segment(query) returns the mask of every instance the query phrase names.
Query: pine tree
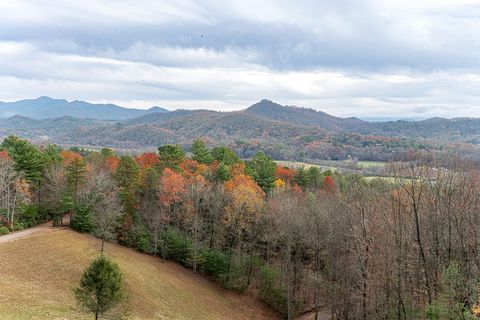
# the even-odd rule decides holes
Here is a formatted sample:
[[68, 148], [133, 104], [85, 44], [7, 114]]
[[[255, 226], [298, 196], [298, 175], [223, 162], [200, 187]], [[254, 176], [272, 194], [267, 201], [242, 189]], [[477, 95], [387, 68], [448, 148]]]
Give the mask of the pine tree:
[[180, 146], [168, 144], [158, 147], [158, 149], [160, 160], [160, 165], [161, 169], [168, 168], [175, 170], [179, 170], [179, 165], [185, 158], [185, 153]]
[[85, 182], [86, 166], [85, 161], [80, 157], [75, 157], [65, 169], [69, 189], [72, 195], [74, 207], [76, 208], [78, 205], [78, 195], [81, 185]]
[[87, 311], [94, 314], [97, 319], [118, 304], [125, 300], [125, 292], [123, 286], [123, 276], [117, 264], [102, 255], [93, 261], [91, 265], [85, 270], [80, 281], [80, 285], [74, 291], [77, 302]]
[[44, 159], [42, 153], [32, 144], [26, 140], [21, 139], [15, 136], [7, 137], [0, 146], [0, 150], [5, 150], [14, 161], [16, 170], [24, 173], [26, 179], [33, 185], [39, 184], [42, 178], [42, 173], [44, 166]]
[[216, 172], [216, 175], [218, 179], [222, 181], [226, 181], [232, 178], [231, 172], [229, 167], [223, 163], [220, 163]]
[[251, 168], [253, 173], [253, 177], [257, 184], [262, 188], [265, 193], [268, 193], [274, 186], [274, 182], [276, 178], [275, 173], [277, 165], [272, 159], [261, 152], [258, 152], [249, 164], [250, 169]]
[[307, 173], [303, 166], [299, 168], [294, 178], [295, 183], [297, 183], [300, 187], [304, 188], [307, 187], [308, 182], [308, 178]]
[[195, 139], [191, 147], [192, 155], [192, 159], [200, 163], [205, 164], [210, 164], [213, 160], [212, 156], [210, 152], [203, 141], [199, 139]]
[[219, 162], [229, 166], [241, 162], [240, 158], [236, 155], [234, 151], [229, 148], [225, 146], [220, 146], [212, 149], [211, 154], [214, 160], [216, 160]]

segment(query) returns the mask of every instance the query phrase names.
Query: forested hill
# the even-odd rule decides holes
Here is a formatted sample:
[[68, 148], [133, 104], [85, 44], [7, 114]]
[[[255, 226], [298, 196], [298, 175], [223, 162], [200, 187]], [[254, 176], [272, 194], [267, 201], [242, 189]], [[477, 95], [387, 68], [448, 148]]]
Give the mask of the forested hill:
[[407, 121], [369, 122], [354, 118], [341, 118], [311, 109], [280, 105], [268, 100], [263, 100], [244, 110], [232, 112], [220, 112], [209, 110], [181, 110], [169, 111], [158, 108], [146, 110], [128, 109], [112, 105], [95, 105], [84, 102], [41, 98], [34, 100], [25, 100], [10, 104], [0, 104], [0, 112], [8, 112], [14, 104], [17, 115], [0, 120], [0, 138], [13, 134], [41, 142], [48, 141], [66, 145], [105, 146], [117, 148], [144, 149], [167, 143], [173, 143], [188, 146], [194, 138], [201, 137], [211, 146], [225, 144], [231, 147], [243, 157], [249, 157], [261, 149], [276, 159], [297, 160], [339, 159], [351, 157], [367, 160], [387, 160], [394, 154], [416, 149], [435, 150], [439, 152], [458, 151], [480, 159], [480, 119], [470, 118], [459, 118], [453, 119], [435, 118], [419, 121]]

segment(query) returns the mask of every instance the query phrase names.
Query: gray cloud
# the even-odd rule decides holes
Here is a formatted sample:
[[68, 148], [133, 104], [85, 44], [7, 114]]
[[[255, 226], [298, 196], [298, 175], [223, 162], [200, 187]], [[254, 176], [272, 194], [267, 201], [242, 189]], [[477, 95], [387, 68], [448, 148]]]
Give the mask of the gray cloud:
[[45, 95], [73, 99], [115, 102], [129, 106], [145, 107], [155, 104], [171, 107], [205, 107], [226, 110], [241, 108], [262, 98], [274, 99], [282, 103], [309, 106], [339, 115], [419, 117], [432, 116], [480, 116], [478, 87], [480, 80], [480, 7], [475, 0], [455, 0], [447, 1], [425, 0], [306, 1], [268, 0], [260, 2], [251, 0], [218, 2], [210, 0], [200, 1], [81, 1], [28, 1], [0, 2], [0, 85], [2, 89], [1, 101]]

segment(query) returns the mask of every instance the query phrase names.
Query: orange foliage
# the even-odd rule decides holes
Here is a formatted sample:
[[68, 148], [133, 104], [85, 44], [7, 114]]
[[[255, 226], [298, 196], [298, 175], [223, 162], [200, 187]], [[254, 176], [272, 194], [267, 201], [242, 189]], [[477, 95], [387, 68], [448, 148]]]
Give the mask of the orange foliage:
[[9, 159], [11, 158], [8, 153], [7, 151], [3, 150], [4, 151], [0, 151], [0, 159]]
[[135, 160], [141, 169], [146, 169], [151, 168], [158, 164], [160, 160], [157, 154], [153, 153], [149, 152], [151, 153], [143, 153], [143, 154], [136, 157]]
[[255, 220], [260, 213], [265, 203], [264, 199], [265, 195], [263, 191], [250, 176], [241, 174], [235, 176], [230, 180], [225, 183], [225, 190], [231, 195], [231, 203], [226, 207], [225, 223], [235, 228], [238, 227], [245, 229]]
[[245, 171], [245, 167], [244, 163], [237, 163], [232, 166], [231, 171], [232, 176], [243, 175]]
[[181, 200], [186, 191], [186, 182], [184, 177], [178, 173], [174, 171], [167, 167], [160, 178], [160, 183], [159, 194], [160, 202], [163, 206], [168, 207]]
[[77, 159], [83, 159], [83, 157], [78, 153], [67, 150], [63, 150], [60, 152], [61, 158], [62, 156], [63, 162], [62, 160], [64, 166], [68, 166], [71, 162]]
[[111, 172], [115, 172], [117, 168], [120, 161], [120, 160], [118, 157], [114, 156], [110, 156], [105, 159], [105, 165], [110, 171]]
[[330, 176], [325, 176], [322, 186], [322, 189], [327, 192], [331, 193], [335, 193], [336, 191], [336, 185], [334, 179]]
[[276, 177], [290, 184], [293, 180], [296, 173], [296, 170], [284, 167], [279, 165], [276, 169], [275, 174]]

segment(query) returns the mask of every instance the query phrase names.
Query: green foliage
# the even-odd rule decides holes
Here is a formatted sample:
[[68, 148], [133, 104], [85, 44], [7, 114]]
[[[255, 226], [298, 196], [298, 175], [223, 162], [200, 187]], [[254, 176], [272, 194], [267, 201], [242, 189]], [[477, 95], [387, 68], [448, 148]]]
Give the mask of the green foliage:
[[11, 232], [10, 231], [6, 226], [5, 226], [0, 226], [0, 236], [5, 235]]
[[216, 176], [218, 180], [225, 181], [226, 181], [232, 178], [232, 176], [230, 172], [230, 168], [226, 165], [224, 163], [220, 163], [216, 172]]
[[158, 151], [160, 160], [160, 164], [161, 168], [170, 168], [174, 170], [179, 170], [179, 165], [185, 158], [185, 153], [180, 146], [168, 144], [158, 147]]
[[126, 213], [130, 216], [134, 215], [136, 209], [137, 199], [136, 195], [138, 187], [140, 170], [137, 164], [132, 157], [128, 156], [122, 156], [118, 165], [117, 169], [115, 173], [115, 178], [117, 182], [120, 189], [119, 196]]
[[78, 195], [80, 186], [84, 183], [85, 179], [86, 169], [86, 164], [82, 158], [75, 158], [65, 169], [66, 178], [67, 178], [68, 189], [72, 196], [74, 204], [77, 205]]
[[176, 261], [185, 266], [188, 264], [189, 256], [192, 244], [191, 243], [191, 239], [181, 232], [170, 227], [163, 235], [167, 248], [167, 257]]
[[92, 213], [90, 209], [82, 206], [79, 206], [76, 211], [76, 213], [72, 218], [70, 222], [70, 227], [75, 230], [84, 233], [91, 233], [94, 229], [93, 217]]
[[200, 263], [199, 264], [201, 271], [207, 275], [219, 280], [223, 279], [226, 274], [228, 270], [228, 255], [225, 254], [219, 251], [210, 249], [206, 249], [201, 252], [199, 259]]
[[298, 169], [296, 174], [294, 178], [295, 184], [296, 182], [299, 186], [303, 188], [307, 187], [308, 183], [308, 176], [306, 171], [304, 167], [303, 166]]
[[313, 166], [308, 169], [306, 173], [307, 185], [310, 188], [315, 189], [319, 189], [322, 185], [324, 178], [324, 176], [319, 168], [315, 166]]
[[210, 152], [203, 141], [199, 139], [195, 139], [191, 147], [192, 157], [192, 159], [200, 163], [205, 164], [210, 164], [213, 160], [213, 158]]
[[45, 161], [45, 165], [49, 166], [53, 166], [58, 165], [61, 163], [62, 159], [60, 154], [61, 148], [56, 145], [51, 143], [47, 145], [43, 151], [43, 156]]
[[233, 150], [225, 146], [219, 146], [212, 149], [211, 154], [214, 160], [215, 160], [226, 165], [230, 166], [237, 163], [240, 163], [241, 161], [240, 159]]
[[442, 291], [440, 295], [432, 304], [428, 305], [425, 312], [427, 319], [432, 320], [473, 320], [477, 318], [469, 312], [473, 304], [477, 301], [478, 297], [477, 288], [479, 282], [475, 279], [469, 279], [465, 276], [465, 272], [462, 272], [458, 263], [452, 262], [444, 271], [442, 275]]
[[252, 169], [253, 173], [253, 178], [262, 189], [267, 193], [274, 187], [275, 176], [275, 172], [277, 165], [270, 157], [266, 156], [263, 152], [259, 152], [254, 157], [250, 163], [249, 161], [248, 167]]
[[262, 266], [260, 269], [260, 296], [263, 301], [282, 314], [286, 314], [287, 310], [287, 298], [284, 293], [283, 289], [275, 284], [277, 275], [269, 266]]
[[95, 315], [96, 319], [104, 314], [112, 308], [122, 302], [126, 296], [123, 285], [123, 276], [117, 264], [102, 255], [94, 260], [90, 266], [85, 270], [80, 281], [80, 285], [74, 291], [78, 303], [87, 311]]
[[15, 164], [15, 169], [20, 172], [24, 173], [27, 180], [32, 183], [38, 183], [42, 178], [42, 172], [45, 165], [45, 160], [41, 152], [32, 144], [26, 140], [21, 139], [15, 136], [7, 137], [0, 146], [0, 150], [6, 150], [13, 160]]
[[27, 228], [32, 227], [41, 223], [48, 221], [51, 217], [48, 212], [48, 211], [42, 208], [37, 205], [30, 205], [22, 207], [17, 217], [17, 221], [23, 224]]
[[101, 156], [104, 158], [106, 158], [116, 156], [116, 154], [112, 149], [108, 148], [102, 148], [100, 151]]

